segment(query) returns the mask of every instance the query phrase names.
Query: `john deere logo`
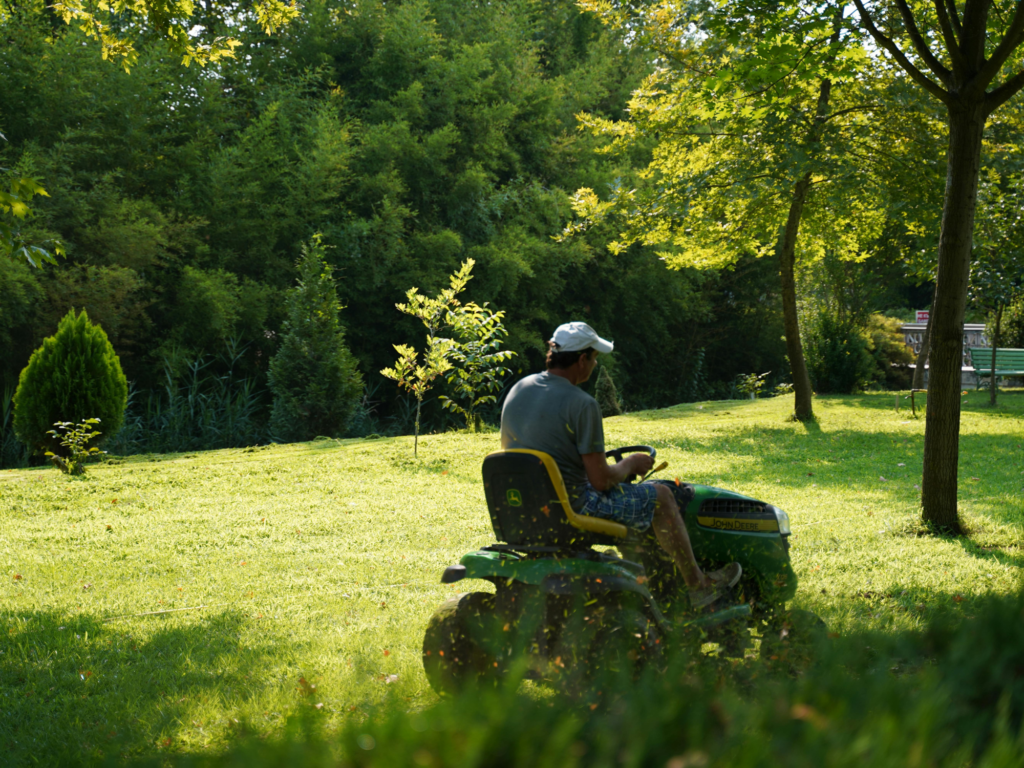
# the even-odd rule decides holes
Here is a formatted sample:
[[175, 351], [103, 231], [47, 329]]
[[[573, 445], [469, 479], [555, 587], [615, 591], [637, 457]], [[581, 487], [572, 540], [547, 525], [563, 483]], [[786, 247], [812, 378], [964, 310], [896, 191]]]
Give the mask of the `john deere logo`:
[[515, 489], [509, 489], [506, 493], [507, 500], [510, 506], [517, 507], [522, 506], [522, 500], [521, 493]]

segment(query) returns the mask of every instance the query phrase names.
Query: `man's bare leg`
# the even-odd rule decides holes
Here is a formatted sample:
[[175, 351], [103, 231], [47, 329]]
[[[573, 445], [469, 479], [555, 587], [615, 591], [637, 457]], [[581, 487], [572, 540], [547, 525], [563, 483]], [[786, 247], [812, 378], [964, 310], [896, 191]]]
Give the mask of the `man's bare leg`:
[[695, 558], [687, 531], [674, 496], [668, 487], [660, 483], [656, 485], [657, 491], [657, 503], [652, 523], [659, 544], [674, 560], [688, 588], [692, 590], [710, 586], [712, 582], [701, 570]]

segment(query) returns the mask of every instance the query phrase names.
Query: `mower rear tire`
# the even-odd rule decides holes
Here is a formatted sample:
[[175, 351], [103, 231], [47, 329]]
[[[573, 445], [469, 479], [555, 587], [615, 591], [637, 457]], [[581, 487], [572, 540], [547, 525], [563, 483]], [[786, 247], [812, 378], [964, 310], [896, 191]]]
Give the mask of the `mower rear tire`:
[[488, 624], [487, 619], [495, 614], [495, 596], [488, 593], [475, 592], [458, 594], [439, 606], [428, 622], [423, 644], [423, 661], [425, 673], [432, 688], [440, 695], [452, 695], [471, 685], [495, 686], [500, 682], [502, 675], [496, 659], [485, 651], [473, 636], [473, 628]]

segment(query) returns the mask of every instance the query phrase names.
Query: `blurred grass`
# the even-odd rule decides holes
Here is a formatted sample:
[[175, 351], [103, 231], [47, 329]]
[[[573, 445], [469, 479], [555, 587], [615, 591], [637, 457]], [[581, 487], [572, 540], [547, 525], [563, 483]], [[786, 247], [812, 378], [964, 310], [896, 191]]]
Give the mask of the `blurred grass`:
[[[0, 472], [0, 707], [0, 748], [11, 764], [71, 762], [98, 756], [212, 752], [222, 749], [242, 732], [279, 736], [291, 715], [311, 713], [326, 732], [348, 728], [393, 707], [416, 712], [437, 702], [422, 673], [419, 650], [426, 618], [445, 597], [468, 586], [437, 584], [440, 572], [467, 551], [493, 541], [478, 473], [482, 455], [498, 448], [498, 435], [453, 433], [421, 439], [419, 460], [412, 459], [411, 438], [335, 441], [168, 456], [131, 457], [91, 466], [85, 480], [69, 480], [51, 468]], [[877, 631], [891, 635], [922, 628], [935, 614], [972, 615], [986, 595], [1014, 593], [1021, 586], [1024, 465], [1020, 427], [1024, 396], [1004, 393], [996, 410], [985, 405], [986, 392], [965, 395], [961, 445], [961, 508], [972, 535], [963, 541], [921, 534], [918, 505], [924, 421], [894, 410], [894, 394], [820, 398], [817, 424], [788, 423], [789, 398], [692, 404], [605, 420], [608, 446], [650, 442], [671, 465], [665, 475], [734, 489], [779, 505], [790, 513], [794, 528], [792, 559], [802, 582], [794, 605], [819, 613], [834, 632]]]

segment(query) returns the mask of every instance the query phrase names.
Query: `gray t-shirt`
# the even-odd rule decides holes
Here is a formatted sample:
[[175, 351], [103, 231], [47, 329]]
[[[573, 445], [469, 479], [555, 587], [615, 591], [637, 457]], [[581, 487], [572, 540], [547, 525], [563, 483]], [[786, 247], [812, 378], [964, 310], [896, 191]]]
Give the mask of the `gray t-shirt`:
[[501, 444], [503, 449], [528, 449], [541, 451], [550, 454], [561, 471], [573, 508], [577, 510], [583, 505], [582, 488], [588, 481], [581, 456], [585, 454], [605, 451], [602, 415], [597, 401], [568, 380], [545, 371], [522, 379], [510, 390], [503, 407], [501, 421]]

